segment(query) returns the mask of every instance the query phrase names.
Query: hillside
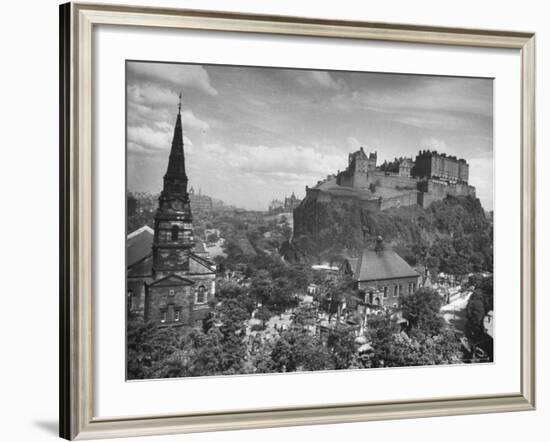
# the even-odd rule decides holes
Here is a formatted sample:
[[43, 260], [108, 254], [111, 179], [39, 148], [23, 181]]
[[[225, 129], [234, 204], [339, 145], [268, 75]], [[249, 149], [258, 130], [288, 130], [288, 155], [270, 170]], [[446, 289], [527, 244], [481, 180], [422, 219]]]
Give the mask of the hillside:
[[319, 201], [315, 198], [306, 198], [294, 212], [294, 235], [292, 243], [284, 246], [282, 252], [288, 260], [315, 261], [337, 261], [346, 256], [354, 256], [363, 248], [372, 245], [379, 235], [411, 264], [424, 264], [436, 271], [445, 271], [451, 273], [464, 273], [483, 270], [492, 271], [492, 221], [486, 215], [478, 199], [470, 197], [448, 197], [443, 200], [435, 202], [425, 209], [418, 206], [394, 208], [382, 211], [365, 209], [359, 201], [347, 200], [333, 200], [329, 203]]

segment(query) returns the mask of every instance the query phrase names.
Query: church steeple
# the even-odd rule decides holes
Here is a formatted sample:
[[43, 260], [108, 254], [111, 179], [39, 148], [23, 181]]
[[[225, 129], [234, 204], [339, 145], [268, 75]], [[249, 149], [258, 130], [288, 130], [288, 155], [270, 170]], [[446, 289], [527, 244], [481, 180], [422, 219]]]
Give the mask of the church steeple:
[[181, 119], [181, 92], [179, 96], [178, 110], [169, 159], [167, 170], [164, 176], [164, 185], [163, 189], [164, 193], [175, 194], [187, 194], [187, 187], [188, 179], [186, 174], [182, 124]]
[[153, 243], [153, 273], [156, 278], [172, 273], [183, 274], [188, 271], [188, 253], [194, 246], [191, 206], [187, 189], [188, 179], [186, 175], [181, 117], [181, 93], [179, 99], [178, 110], [169, 160], [167, 170], [164, 176], [164, 186], [159, 198], [159, 207], [155, 215], [155, 233]]

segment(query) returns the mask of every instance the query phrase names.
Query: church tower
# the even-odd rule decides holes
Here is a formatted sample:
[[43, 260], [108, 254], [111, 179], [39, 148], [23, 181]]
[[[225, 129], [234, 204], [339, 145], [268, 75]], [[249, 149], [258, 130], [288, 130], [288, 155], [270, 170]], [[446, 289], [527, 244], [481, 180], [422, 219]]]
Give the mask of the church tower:
[[163, 189], [159, 198], [159, 205], [155, 217], [155, 231], [153, 243], [153, 278], [157, 279], [169, 274], [182, 275], [189, 271], [189, 253], [194, 246], [191, 206], [187, 189], [188, 179], [186, 174], [184, 148], [181, 118], [181, 93], [179, 99], [178, 110], [167, 170], [164, 176]]

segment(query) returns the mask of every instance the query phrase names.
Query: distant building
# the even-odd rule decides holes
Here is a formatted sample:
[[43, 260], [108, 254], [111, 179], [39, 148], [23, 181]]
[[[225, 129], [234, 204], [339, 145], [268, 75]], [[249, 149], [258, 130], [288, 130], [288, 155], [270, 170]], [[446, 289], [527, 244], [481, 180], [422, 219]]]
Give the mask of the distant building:
[[287, 212], [293, 212], [293, 211], [301, 202], [301, 200], [297, 198], [293, 192], [290, 197], [285, 197], [284, 207], [284, 211]]
[[200, 326], [203, 320], [210, 312], [209, 302], [214, 301], [215, 289], [215, 266], [209, 259], [204, 244], [195, 242], [193, 237], [192, 214], [190, 200], [187, 188], [188, 180], [185, 168], [181, 115], [178, 111], [167, 171], [164, 177], [163, 188], [158, 201], [158, 208], [156, 212], [154, 234], [147, 226], [127, 236], [127, 283], [129, 310], [143, 315], [143, 319], [165, 325], [184, 326]]
[[271, 213], [278, 213], [284, 211], [284, 202], [276, 199], [275, 199], [271, 201], [269, 205], [268, 210]]
[[268, 211], [273, 214], [284, 213], [282, 212], [288, 213], [292, 213], [295, 208], [301, 203], [301, 199], [297, 198], [294, 192], [289, 196], [285, 196], [284, 201], [276, 199], [272, 200], [269, 205]]
[[199, 213], [210, 214], [213, 209], [213, 201], [209, 196], [203, 195], [200, 189], [198, 194], [196, 194], [192, 186], [189, 191], [189, 196], [191, 207], [192, 213]]
[[405, 295], [414, 293], [418, 287], [420, 275], [402, 258], [392, 250], [373, 250], [365, 249], [358, 258], [348, 258], [344, 264], [344, 272], [352, 276], [356, 283], [357, 288], [365, 293], [365, 303], [386, 307], [397, 307], [400, 294]]

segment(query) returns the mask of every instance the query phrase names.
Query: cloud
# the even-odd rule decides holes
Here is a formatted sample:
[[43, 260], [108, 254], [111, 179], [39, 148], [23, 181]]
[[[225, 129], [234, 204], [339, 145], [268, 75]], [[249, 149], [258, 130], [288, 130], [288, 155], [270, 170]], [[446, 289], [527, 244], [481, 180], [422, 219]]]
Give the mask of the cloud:
[[137, 127], [129, 127], [127, 133], [128, 148], [137, 152], [141, 151], [146, 152], [163, 150], [167, 150], [171, 145], [171, 133], [167, 130], [156, 131], [147, 126], [141, 126]]
[[420, 142], [420, 148], [422, 149], [437, 150], [443, 152], [447, 151], [448, 147], [445, 141], [432, 137], [428, 137], [430, 138], [423, 138]]
[[340, 79], [335, 80], [332, 75], [328, 72], [324, 71], [297, 71], [296, 79], [299, 84], [305, 87], [319, 87], [326, 89], [338, 90], [344, 88], [345, 84], [344, 80]]
[[[164, 127], [159, 130], [155, 130], [148, 126], [129, 127], [127, 133], [127, 142], [128, 150], [134, 153], [153, 154], [156, 152], [164, 151], [166, 152], [170, 150], [173, 134], [173, 127]], [[189, 138], [185, 136], [183, 138], [186, 152], [192, 152], [193, 144]]]
[[202, 66], [196, 65], [171, 64], [165, 63], [134, 62], [127, 63], [129, 82], [133, 80], [140, 80], [161, 85], [168, 89], [179, 92], [185, 87], [191, 87], [196, 88], [212, 96], [217, 96], [218, 92], [212, 85], [207, 71]]
[[469, 184], [470, 184], [476, 187], [476, 195], [480, 200], [485, 210], [493, 210], [494, 192], [494, 170], [493, 155], [487, 155], [487, 156], [472, 158], [468, 160], [470, 167], [470, 175]]
[[294, 146], [284, 146], [275, 148], [262, 145], [254, 146], [239, 145], [232, 149], [232, 154], [228, 159], [228, 165], [242, 172], [250, 173], [258, 175], [265, 175], [277, 177], [283, 170], [285, 174], [294, 174], [309, 178], [314, 177], [323, 177], [330, 173], [333, 173], [337, 165], [341, 163], [345, 164], [346, 159], [338, 154], [329, 155], [327, 154], [322, 154], [316, 149], [312, 147]]

